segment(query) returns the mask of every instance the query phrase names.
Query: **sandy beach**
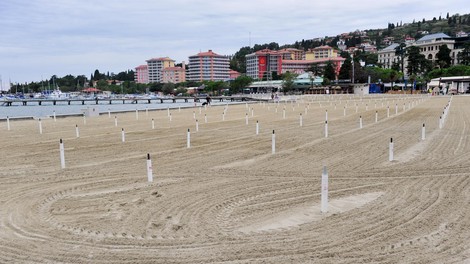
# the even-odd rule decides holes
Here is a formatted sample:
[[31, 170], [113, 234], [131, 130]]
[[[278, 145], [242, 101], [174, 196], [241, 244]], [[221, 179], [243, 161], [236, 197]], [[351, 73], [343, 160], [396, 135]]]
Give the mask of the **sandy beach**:
[[[171, 110], [171, 122], [167, 110], [121, 113], [111, 116], [50, 118], [41, 120], [42, 131], [40, 135], [38, 120], [10, 120], [10, 131], [5, 121], [0, 123], [1, 166], [0, 177], [0, 263], [470, 263], [470, 112], [468, 96], [388, 95], [372, 95], [361, 97], [350, 95], [312, 95], [275, 103], [261, 103], [176, 109]], [[320, 213], [321, 174], [323, 166], [327, 166], [329, 177], [329, 213]], [[153, 182], [147, 182], [147, 152], [152, 160]], [[59, 139], [64, 142], [65, 168], [60, 168]], [[393, 137], [395, 158], [389, 162], [389, 142]], [[439, 119], [450, 100], [450, 106], [440, 129]], [[324, 137], [326, 114], [328, 118], [328, 138]], [[273, 130], [275, 134], [275, 154], [271, 153]], [[187, 130], [192, 141], [187, 149]], [[426, 139], [421, 140], [424, 123]], [[122, 143], [122, 128], [126, 133]], [[256, 121], [260, 131], [256, 135]]]

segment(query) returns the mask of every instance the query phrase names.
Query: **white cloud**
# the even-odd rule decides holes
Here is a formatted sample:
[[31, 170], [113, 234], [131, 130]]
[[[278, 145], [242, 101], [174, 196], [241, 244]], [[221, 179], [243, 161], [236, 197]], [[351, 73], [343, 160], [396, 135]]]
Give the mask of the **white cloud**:
[[53, 74], [61, 75], [70, 74], [87, 76], [96, 69], [117, 72], [135, 67], [151, 57], [168, 56], [178, 61], [187, 60], [188, 56], [210, 49], [220, 54], [233, 54], [241, 47], [249, 45], [251, 36], [251, 45], [273, 42], [284, 44], [292, 43], [298, 40], [334, 35], [359, 29], [380, 28], [386, 27], [388, 22], [410, 22], [414, 20], [429, 19], [450, 13], [470, 13], [466, 0], [431, 1], [417, 0], [374, 1], [370, 0], [358, 1], [333, 0], [327, 1], [295, 0], [289, 2], [277, 0], [247, 0], [231, 1], [209, 0], [140, 0], [132, 1], [110, 0], [105, 1], [87, 0], [1, 0], [0, 5], [0, 27], [2, 31], [0, 38], [0, 75], [10, 77], [17, 82], [36, 81], [41, 74], [46, 78]]

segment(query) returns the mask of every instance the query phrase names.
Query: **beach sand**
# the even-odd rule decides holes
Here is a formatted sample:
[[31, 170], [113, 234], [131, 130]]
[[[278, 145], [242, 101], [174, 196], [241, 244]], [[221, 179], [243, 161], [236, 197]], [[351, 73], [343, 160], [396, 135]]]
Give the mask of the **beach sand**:
[[[42, 120], [42, 135], [37, 120], [10, 121], [11, 130], [7, 130], [6, 122], [0, 122], [1, 167], [0, 174], [0, 263], [470, 263], [470, 107], [470, 96], [454, 96], [442, 130], [437, 123], [450, 97], [410, 96], [372, 96], [332, 95], [328, 96], [307, 96], [280, 103], [259, 103], [172, 110], [170, 123], [167, 110], [138, 112], [116, 114], [118, 126], [107, 114], [96, 117], [71, 117]], [[323, 165], [327, 166], [329, 175], [329, 212], [320, 214], [320, 184]], [[66, 169], [60, 169], [59, 138], [64, 142]], [[147, 182], [147, 152], [151, 156], [154, 182]], [[394, 142], [394, 161], [388, 162], [390, 137]], [[328, 138], [324, 137], [325, 110], [328, 111]], [[276, 152], [272, 155], [272, 135], [274, 129], [276, 138]], [[426, 140], [421, 140], [422, 123], [426, 123]], [[187, 130], [191, 131], [191, 147], [187, 148]], [[363, 129], [359, 128], [359, 117], [363, 118]], [[122, 128], [125, 132], [125, 143], [121, 138]], [[197, 132], [194, 114], [199, 123]], [[260, 123], [256, 136], [256, 121]], [[76, 125], [81, 133], [76, 137]], [[387, 119], [387, 105], [391, 116]]]

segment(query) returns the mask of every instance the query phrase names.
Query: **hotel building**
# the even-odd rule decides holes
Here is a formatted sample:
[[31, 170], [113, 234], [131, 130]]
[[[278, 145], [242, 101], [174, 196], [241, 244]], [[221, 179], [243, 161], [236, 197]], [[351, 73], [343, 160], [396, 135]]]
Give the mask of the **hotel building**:
[[161, 58], [154, 58], [147, 60], [146, 60], [148, 68], [148, 81], [151, 82], [163, 82], [163, 75], [162, 73], [164, 68], [174, 67], [174, 62], [176, 62], [168, 57], [163, 57]]
[[134, 75], [135, 81], [136, 83], [140, 83], [145, 84], [149, 83], [148, 76], [148, 66], [146, 65], [140, 65], [135, 68], [135, 77]]
[[192, 81], [203, 81], [207, 80], [214, 81], [223, 81], [229, 79], [230, 75], [229, 70], [230, 63], [228, 57], [214, 53], [211, 49], [206, 52], [202, 52], [195, 55], [189, 57], [187, 80]]
[[[167, 67], [162, 70], [162, 83], [177, 83], [184, 82], [186, 81], [186, 77], [185, 69], [181, 67]], [[184, 68], [184, 63], [183, 66]]]

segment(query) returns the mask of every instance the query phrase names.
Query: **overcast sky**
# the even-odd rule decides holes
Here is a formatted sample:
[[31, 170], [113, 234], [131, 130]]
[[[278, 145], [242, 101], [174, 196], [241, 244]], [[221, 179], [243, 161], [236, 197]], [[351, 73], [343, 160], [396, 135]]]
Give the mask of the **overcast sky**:
[[48, 79], [54, 74], [62, 77], [68, 74], [89, 76], [96, 68], [101, 72], [119, 72], [134, 68], [150, 58], [168, 56], [178, 63], [199, 52], [211, 49], [218, 54], [227, 55], [233, 54], [244, 46], [267, 43], [291, 44], [298, 40], [335, 35], [360, 29], [387, 28], [387, 23], [408, 22], [441, 16], [470, 13], [469, 0], [393, 0], [389, 1], [373, 0], [352, 1], [346, 0], [329, 0], [325, 1], [305, 0], [282, 1], [278, 0], [142, 0], [0, 0], [0, 74], [4, 86], [8, 81], [21, 83]]

